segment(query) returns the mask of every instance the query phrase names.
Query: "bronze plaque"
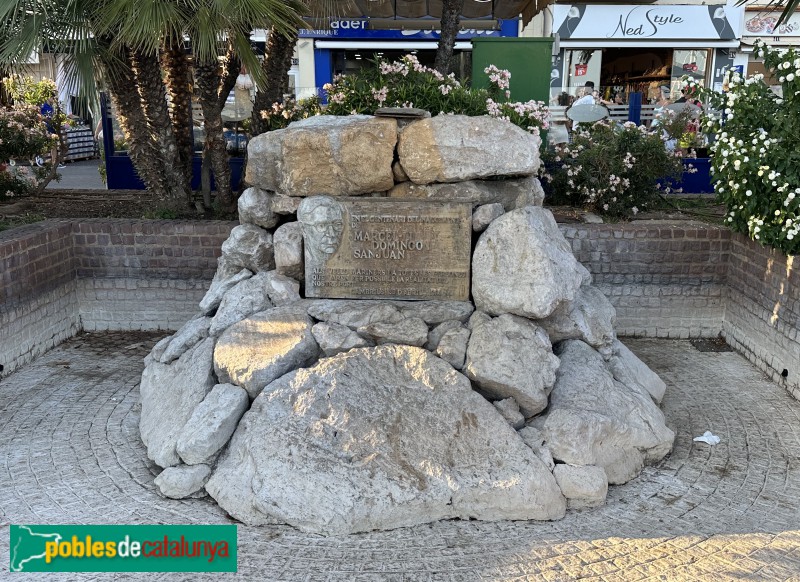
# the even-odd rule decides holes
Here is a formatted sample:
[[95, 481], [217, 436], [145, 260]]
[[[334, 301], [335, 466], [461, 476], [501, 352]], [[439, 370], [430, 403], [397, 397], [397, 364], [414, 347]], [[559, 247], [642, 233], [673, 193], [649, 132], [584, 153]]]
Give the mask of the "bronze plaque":
[[448, 300], [466, 301], [469, 297], [471, 239], [471, 203], [461, 202], [316, 196], [304, 199], [298, 210], [298, 219], [302, 224], [305, 252], [305, 297], [330, 298]]

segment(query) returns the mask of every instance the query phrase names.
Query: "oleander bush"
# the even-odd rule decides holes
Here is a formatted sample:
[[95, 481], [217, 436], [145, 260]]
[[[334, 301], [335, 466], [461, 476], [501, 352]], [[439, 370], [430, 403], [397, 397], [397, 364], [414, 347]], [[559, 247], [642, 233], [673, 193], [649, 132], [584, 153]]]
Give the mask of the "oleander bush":
[[582, 124], [573, 132], [572, 142], [557, 145], [554, 149], [543, 150], [543, 167], [542, 176], [548, 191], [548, 198], [551, 203], [581, 207], [599, 214], [617, 217], [629, 217], [649, 208], [662, 190], [670, 191], [671, 187], [661, 185], [678, 181], [682, 175], [683, 167], [680, 157], [667, 150], [659, 132], [628, 122], [621, 124], [608, 120], [602, 120], [590, 125]]
[[335, 115], [372, 114], [381, 107], [411, 107], [423, 109], [434, 114], [459, 114], [476, 116], [487, 115], [505, 119], [536, 135], [547, 129], [549, 113], [544, 103], [536, 101], [518, 102], [509, 102], [510, 72], [491, 65], [485, 69], [490, 85], [488, 89], [477, 89], [462, 85], [453, 74], [445, 76], [435, 70], [421, 64], [415, 55], [407, 55], [394, 62], [377, 60], [374, 67], [366, 67], [354, 75], [337, 76], [332, 83], [323, 86], [328, 98], [328, 104], [323, 113]]

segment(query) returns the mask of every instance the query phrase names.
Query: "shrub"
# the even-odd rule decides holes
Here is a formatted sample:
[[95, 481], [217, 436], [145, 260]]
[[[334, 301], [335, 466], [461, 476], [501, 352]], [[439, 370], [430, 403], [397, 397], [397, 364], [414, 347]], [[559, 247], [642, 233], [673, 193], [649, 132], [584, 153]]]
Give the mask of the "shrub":
[[324, 113], [333, 115], [372, 114], [381, 107], [413, 107], [423, 109], [435, 114], [449, 113], [476, 116], [487, 115], [505, 119], [535, 134], [548, 127], [548, 111], [544, 104], [536, 101], [520, 102], [506, 102], [509, 92], [510, 72], [490, 66], [485, 69], [490, 81], [490, 89], [475, 89], [463, 86], [453, 75], [445, 76], [435, 70], [422, 65], [414, 55], [407, 55], [392, 63], [382, 60], [375, 61], [375, 67], [368, 67], [353, 75], [337, 76], [332, 84], [324, 85], [329, 101]]
[[265, 131], [271, 131], [285, 128], [292, 122], [307, 118], [312, 116], [321, 114], [322, 110], [321, 99], [317, 96], [312, 96], [298, 101], [290, 99], [283, 103], [274, 103], [270, 109], [261, 112], [261, 116], [265, 121]]
[[763, 57], [765, 67], [781, 82], [782, 98], [772, 92], [763, 81], [763, 75], [755, 75], [745, 79], [735, 71], [729, 72], [726, 80], [729, 90], [725, 93], [705, 90], [704, 95], [715, 113], [705, 118], [706, 128], [717, 133], [717, 140], [712, 146], [715, 189], [719, 198], [727, 207], [726, 223], [733, 229], [747, 234], [753, 239], [777, 248], [788, 254], [797, 254], [800, 250], [800, 150], [797, 146], [800, 133], [800, 51], [796, 48], [775, 50], [759, 42], [754, 48], [754, 56]]
[[0, 199], [29, 194], [37, 190], [42, 183], [47, 180], [48, 174], [47, 169], [34, 166], [33, 162], [36, 157], [49, 151], [57, 138], [48, 132], [47, 127], [37, 108], [32, 106], [20, 106], [16, 109], [0, 110]]
[[680, 158], [667, 151], [659, 135], [631, 122], [619, 125], [609, 120], [601, 120], [587, 127], [580, 126], [574, 133], [572, 142], [556, 146], [554, 150], [547, 150], [543, 154], [545, 172], [541, 175], [549, 186], [551, 201], [560, 203], [583, 207], [598, 213], [613, 216], [631, 216], [647, 208], [658, 194], [662, 180], [677, 180], [683, 171]]

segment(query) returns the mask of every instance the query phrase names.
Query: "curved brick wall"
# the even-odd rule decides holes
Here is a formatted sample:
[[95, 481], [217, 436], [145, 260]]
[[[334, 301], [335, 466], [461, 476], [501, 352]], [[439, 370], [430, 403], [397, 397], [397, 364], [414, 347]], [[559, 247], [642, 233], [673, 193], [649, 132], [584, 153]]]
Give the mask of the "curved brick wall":
[[[236, 223], [211, 221], [94, 220], [49, 221], [0, 233], [0, 374], [4, 375], [82, 329], [176, 329], [196, 313], [196, 305], [211, 281], [222, 243]], [[626, 224], [560, 225], [576, 256], [592, 273], [596, 283], [617, 308], [617, 328], [620, 335], [677, 338], [725, 336], [728, 342], [800, 399], [800, 279], [798, 262], [720, 227], [693, 222], [643, 221]]]

